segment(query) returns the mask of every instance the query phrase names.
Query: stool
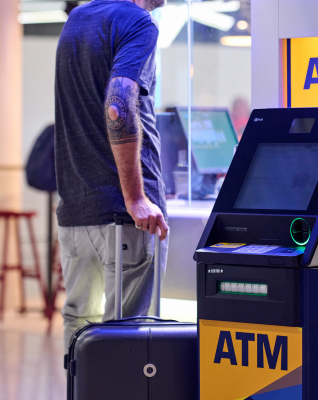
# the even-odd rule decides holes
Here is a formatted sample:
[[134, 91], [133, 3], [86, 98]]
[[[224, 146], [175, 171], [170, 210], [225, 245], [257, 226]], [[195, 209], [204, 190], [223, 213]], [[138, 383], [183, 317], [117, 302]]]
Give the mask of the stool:
[[[38, 251], [36, 244], [32, 222], [32, 218], [37, 214], [34, 212], [24, 212], [0, 211], [0, 221], [4, 220], [4, 233], [3, 248], [2, 263], [0, 266], [0, 319], [2, 319], [5, 305], [5, 292], [6, 274], [10, 271], [15, 270], [20, 272], [20, 283], [21, 303], [20, 312], [23, 313], [27, 311], [26, 307], [24, 285], [23, 278], [31, 278], [39, 280], [40, 290], [44, 300], [45, 310], [45, 314], [47, 309], [47, 293], [45, 285], [41, 275]], [[30, 240], [32, 253], [34, 262], [32, 266], [26, 267], [23, 262], [22, 250], [20, 234], [20, 228], [19, 221], [24, 219], [26, 222], [27, 230]], [[14, 239], [17, 251], [17, 265], [9, 265], [8, 260], [8, 256], [10, 232], [10, 219], [14, 223], [13, 227], [14, 231]]]

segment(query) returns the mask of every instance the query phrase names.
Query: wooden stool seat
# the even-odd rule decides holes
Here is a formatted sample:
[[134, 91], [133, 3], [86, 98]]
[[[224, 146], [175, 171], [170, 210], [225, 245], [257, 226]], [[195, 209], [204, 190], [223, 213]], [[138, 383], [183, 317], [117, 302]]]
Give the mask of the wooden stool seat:
[[23, 212], [5, 211], [0, 211], [0, 216], [3, 217], [25, 217], [29, 218], [35, 216], [36, 216], [36, 212]]
[[[32, 222], [36, 212], [21, 212], [2, 210], [0, 213], [0, 225], [4, 222], [3, 243], [3, 248], [2, 261], [0, 265], [0, 319], [2, 319], [5, 306], [5, 294], [6, 274], [10, 271], [15, 270], [20, 272], [20, 285], [21, 303], [20, 310], [22, 313], [27, 311], [26, 306], [24, 284], [24, 278], [30, 278], [37, 279], [39, 283], [41, 294], [43, 297], [45, 313], [47, 312], [47, 291], [41, 274], [39, 258]], [[27, 232], [29, 237], [33, 259], [33, 264], [30, 266], [25, 266], [23, 261], [20, 225], [21, 220], [25, 220], [27, 228]], [[15, 242], [17, 262], [15, 265], [9, 264], [8, 257], [10, 239]], [[13, 222], [13, 231], [12, 239], [10, 236], [11, 232], [10, 221]]]

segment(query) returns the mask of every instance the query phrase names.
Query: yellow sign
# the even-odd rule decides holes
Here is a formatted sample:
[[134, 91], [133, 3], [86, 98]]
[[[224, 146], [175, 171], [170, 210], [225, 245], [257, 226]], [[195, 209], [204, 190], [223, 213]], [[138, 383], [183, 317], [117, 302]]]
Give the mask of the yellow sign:
[[223, 242], [209, 246], [213, 248], [215, 247], [216, 248], [237, 248], [245, 245], [245, 243], [221, 243]]
[[200, 320], [199, 324], [200, 346], [200, 400], [234, 400], [245, 399], [251, 396], [258, 394], [274, 383], [281, 388], [301, 384], [302, 348], [302, 332], [300, 328], [263, 325], [240, 323]]
[[290, 94], [289, 105], [292, 107], [318, 107], [318, 38], [314, 37], [309, 38], [296, 38], [290, 39], [290, 85]]

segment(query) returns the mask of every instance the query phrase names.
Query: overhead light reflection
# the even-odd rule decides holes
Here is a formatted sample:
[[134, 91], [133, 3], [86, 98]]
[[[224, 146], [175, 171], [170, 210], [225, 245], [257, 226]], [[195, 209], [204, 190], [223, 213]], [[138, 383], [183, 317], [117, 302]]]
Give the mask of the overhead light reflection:
[[241, 20], [236, 23], [238, 24], [236, 24], [238, 29], [242, 30], [246, 30], [249, 26], [248, 22], [244, 20]]
[[183, 27], [186, 23], [188, 18], [188, 9], [186, 4], [179, 4], [181, 5], [173, 4], [169, 4], [162, 8], [158, 9], [154, 14], [159, 23], [159, 35], [157, 44], [159, 48], [168, 48], [172, 43], [178, 35]]
[[192, 18], [194, 21], [213, 28], [224, 31], [228, 31], [232, 28], [235, 23], [235, 19], [231, 16], [219, 13], [214, 12], [210, 9], [209, 4], [205, 5], [206, 2], [202, 3], [193, 3]]
[[65, 6], [65, 2], [63, 1], [51, 1], [47, 0], [43, 1], [28, 1], [24, 0], [19, 2], [19, 10], [22, 12], [30, 12], [47, 11], [64, 10]]
[[[192, 12], [191, 14], [192, 20], [201, 24], [226, 32], [230, 30], [235, 25], [235, 19], [231, 16], [224, 14], [220, 14], [223, 12], [234, 12], [240, 10], [240, 1], [235, 1], [237, 0], [226, 2], [219, 0], [215, 1], [192, 2]], [[167, 4], [165, 7], [155, 10], [153, 14], [159, 24], [159, 29], [158, 48], [167, 48], [171, 45], [187, 22], [188, 18], [188, 9], [187, 4], [180, 3], [178, 4]]]
[[66, 22], [68, 17], [66, 13], [64, 11], [60, 10], [56, 10], [52, 11], [44, 11], [26, 12], [22, 12], [18, 15], [18, 19], [19, 23], [24, 24], [28, 24], [51, 23], [62, 23]]
[[245, 36], [224, 36], [220, 39], [220, 43], [225, 46], [244, 47], [251, 47], [251, 36], [243, 35]]
[[206, 1], [198, 3], [192, 3], [195, 4], [201, 4], [201, 5], [205, 4], [209, 4], [209, 5], [214, 12], [235, 12], [239, 10], [241, 6], [241, 5], [240, 1], [236, 0], [229, 1], [225, 2], [220, 0], [215, 0], [217, 1]]

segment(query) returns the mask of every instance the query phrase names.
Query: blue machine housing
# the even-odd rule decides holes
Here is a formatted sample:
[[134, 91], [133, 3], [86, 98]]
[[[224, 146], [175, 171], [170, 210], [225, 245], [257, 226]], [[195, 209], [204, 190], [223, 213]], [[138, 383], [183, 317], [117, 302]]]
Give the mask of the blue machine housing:
[[[318, 399], [318, 289], [318, 221], [318, 108], [303, 109], [266, 109], [253, 111], [216, 202], [193, 257], [197, 262], [198, 319], [296, 327], [302, 327], [303, 333], [302, 400]], [[219, 291], [221, 281], [255, 284], [262, 283], [268, 288], [267, 296], [254, 296], [247, 294]], [[269, 251], [249, 252], [246, 247], [251, 245], [268, 247]], [[235, 246], [214, 246], [221, 243], [229, 243]]]

